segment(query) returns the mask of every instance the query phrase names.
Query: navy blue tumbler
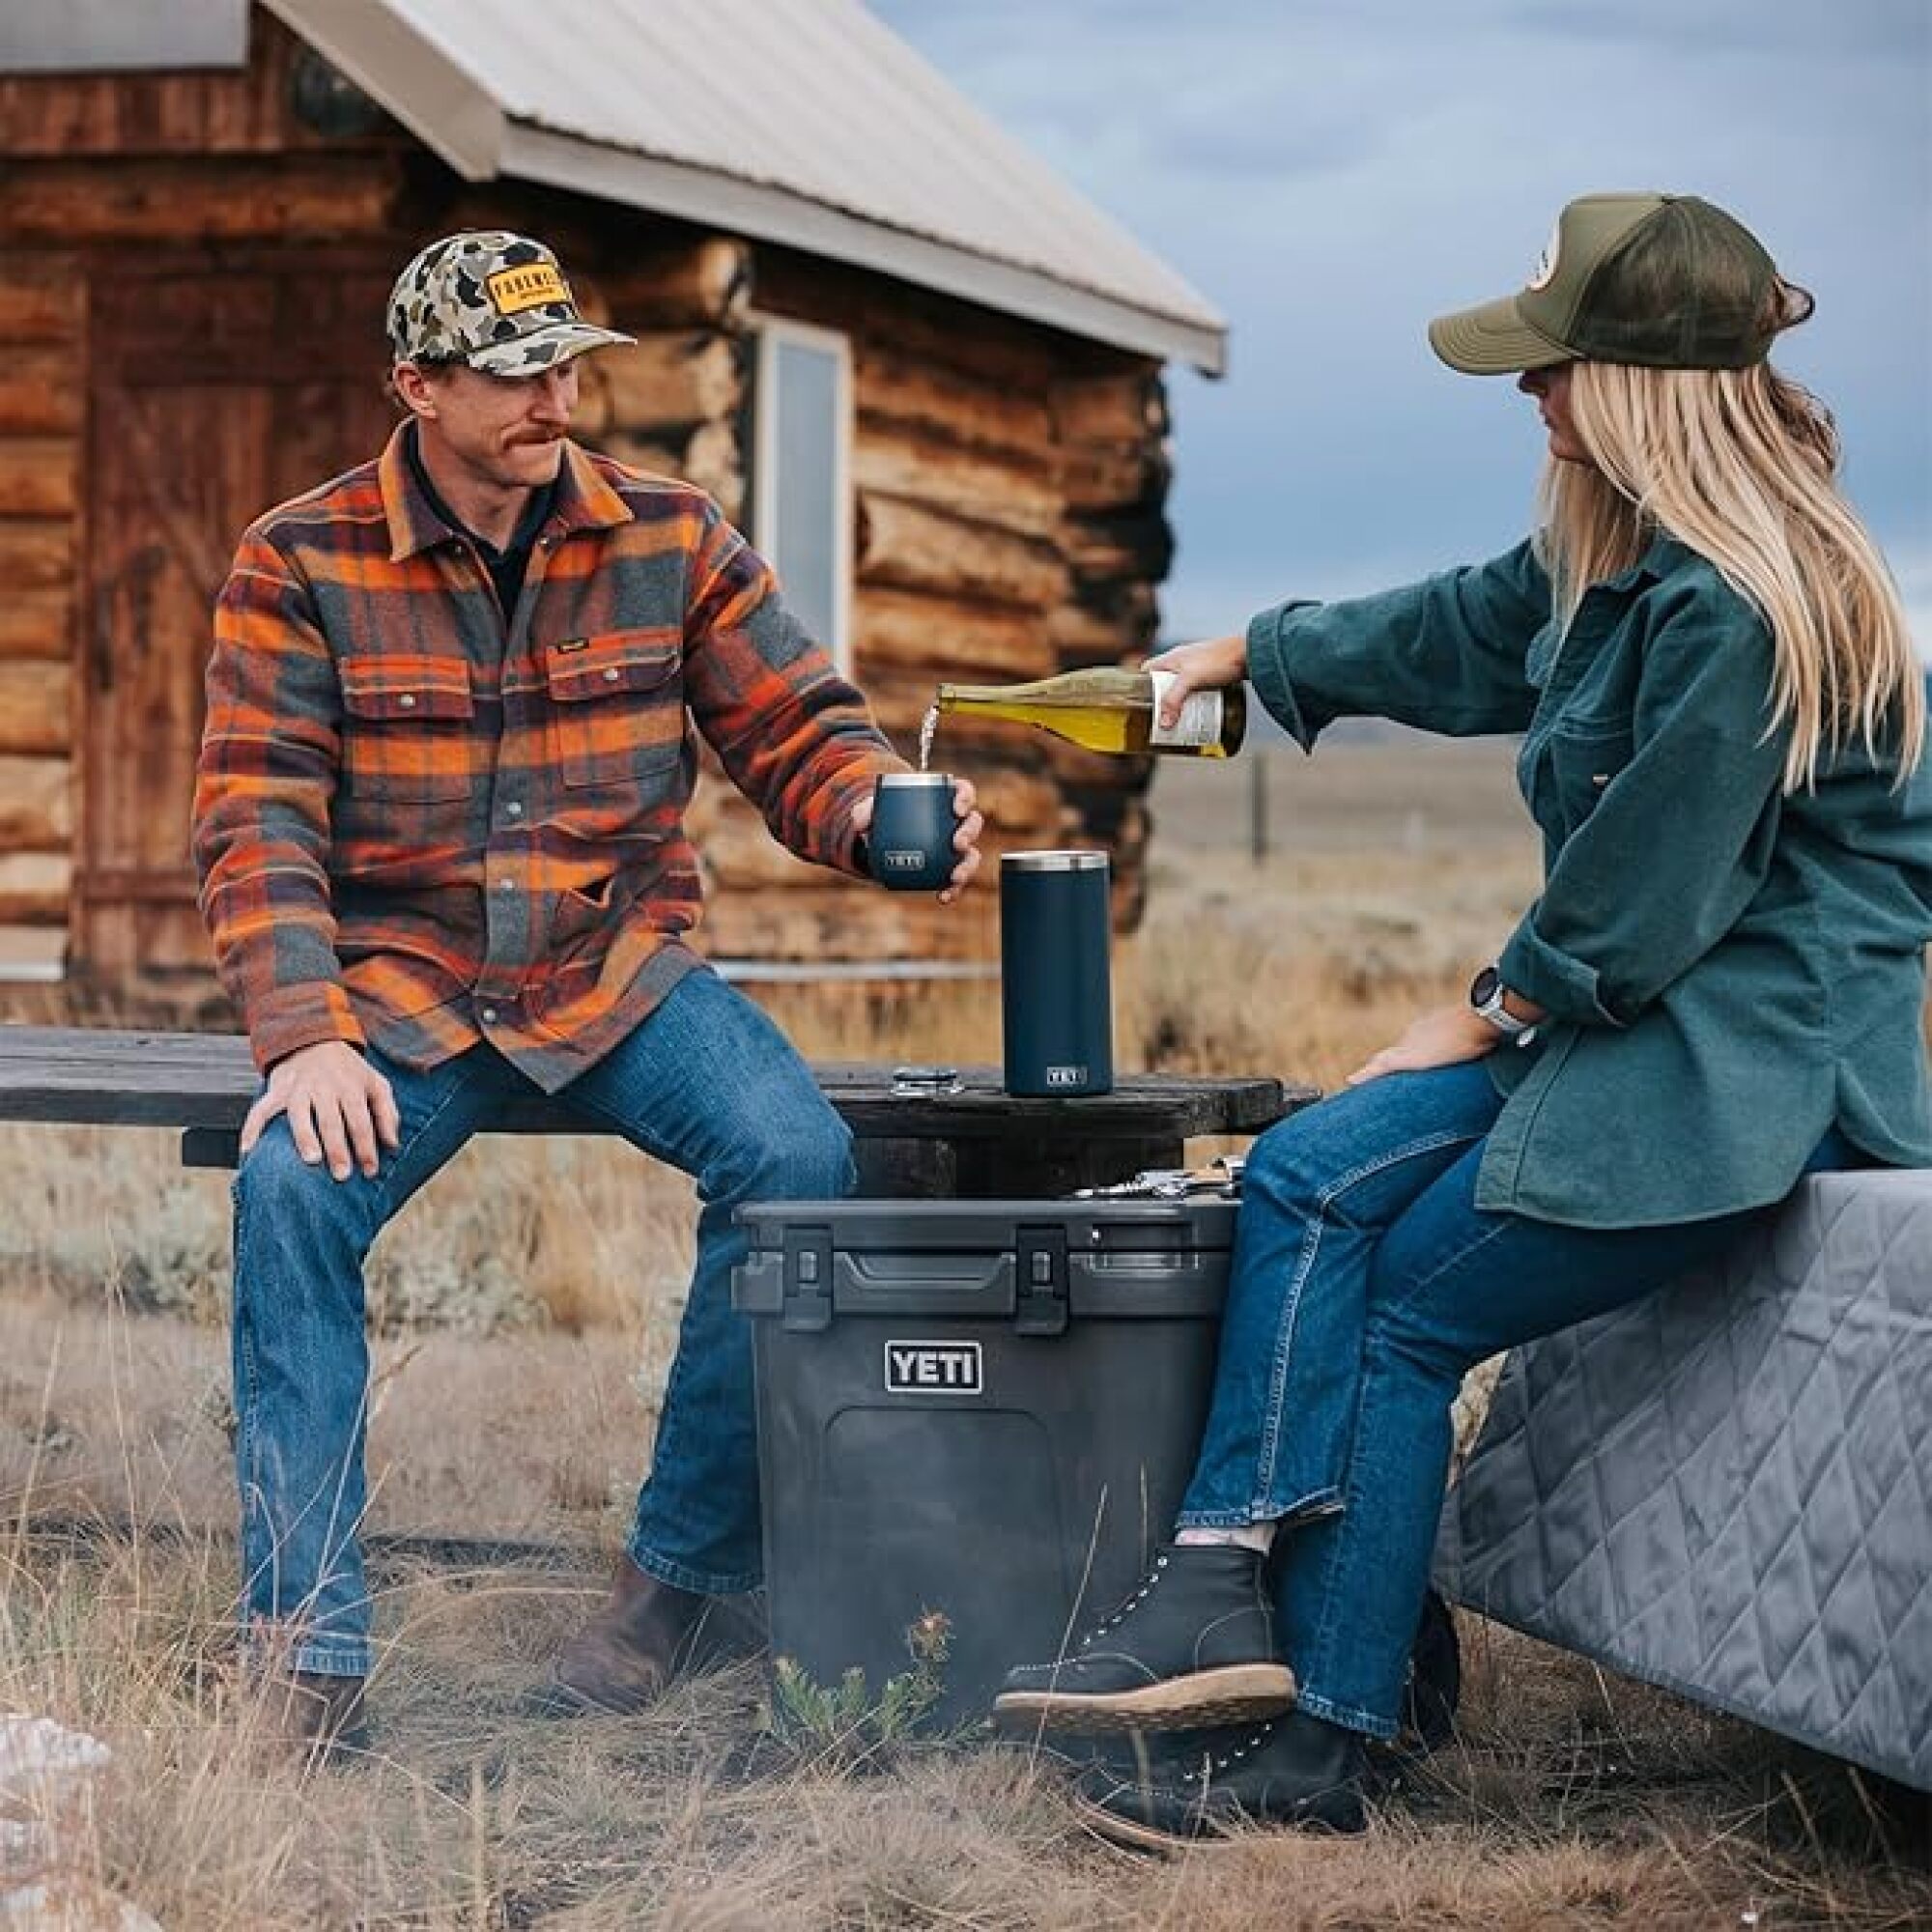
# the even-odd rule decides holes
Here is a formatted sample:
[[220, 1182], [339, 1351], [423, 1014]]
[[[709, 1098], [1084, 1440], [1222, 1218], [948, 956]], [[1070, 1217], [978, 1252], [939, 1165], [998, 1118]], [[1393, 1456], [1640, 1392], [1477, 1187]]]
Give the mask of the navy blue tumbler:
[[1089, 849], [1008, 852], [1001, 867], [1002, 990], [1005, 1089], [1015, 1096], [1074, 1097], [1108, 1094], [1113, 1086], [1110, 954], [1110, 864], [1106, 854]]
[[948, 885], [960, 857], [953, 843], [958, 828], [952, 777], [944, 773], [882, 773], [875, 782], [873, 816], [867, 836], [869, 868], [875, 880], [894, 891], [937, 891]]

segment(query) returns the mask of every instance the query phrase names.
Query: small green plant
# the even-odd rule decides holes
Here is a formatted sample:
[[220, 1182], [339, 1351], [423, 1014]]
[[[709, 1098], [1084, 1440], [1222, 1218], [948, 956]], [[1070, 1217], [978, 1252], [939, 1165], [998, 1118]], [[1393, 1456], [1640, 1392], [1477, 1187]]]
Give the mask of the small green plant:
[[834, 1686], [820, 1684], [792, 1658], [781, 1656], [774, 1663], [771, 1729], [775, 1736], [796, 1747], [847, 1764], [877, 1763], [920, 1746], [943, 1741], [925, 1731], [925, 1723], [944, 1695], [944, 1669], [951, 1654], [951, 1620], [941, 1611], [926, 1607], [904, 1634], [912, 1667], [885, 1678], [874, 1698], [863, 1668], [848, 1668]]

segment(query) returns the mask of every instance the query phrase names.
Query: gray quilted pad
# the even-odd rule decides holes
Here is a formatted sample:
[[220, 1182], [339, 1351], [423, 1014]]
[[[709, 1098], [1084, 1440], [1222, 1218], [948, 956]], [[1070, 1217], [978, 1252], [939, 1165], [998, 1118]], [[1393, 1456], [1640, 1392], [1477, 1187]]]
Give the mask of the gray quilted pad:
[[1438, 1582], [1452, 1599], [1529, 1633], [1916, 1786], [1932, 1791], [1932, 1172], [1872, 1172], [1807, 1179], [1770, 1227], [1721, 1268], [1694, 1274], [1632, 1307], [1514, 1351], [1477, 1444], [1445, 1507], [1436, 1555]]

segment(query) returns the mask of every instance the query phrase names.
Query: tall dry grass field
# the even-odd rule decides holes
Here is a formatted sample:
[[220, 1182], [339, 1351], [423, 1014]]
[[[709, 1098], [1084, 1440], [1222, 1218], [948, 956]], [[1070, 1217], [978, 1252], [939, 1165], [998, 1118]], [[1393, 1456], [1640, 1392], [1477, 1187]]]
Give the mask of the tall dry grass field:
[[[1358, 1842], [1268, 1836], [1161, 1865], [1107, 1849], [1078, 1828], [1052, 1766], [1017, 1749], [767, 1729], [762, 1680], [751, 1669], [682, 1686], [646, 1719], [558, 1726], [524, 1709], [558, 1639], [594, 1600], [644, 1465], [692, 1243], [688, 1184], [601, 1140], [476, 1143], [384, 1236], [371, 1271], [377, 1351], [370, 1517], [382, 1647], [372, 1759], [307, 1779], [258, 1747], [233, 1678], [224, 1178], [180, 1171], [169, 1134], [0, 1130], [6, 1207], [0, 1232], [0, 1709], [49, 1715], [103, 1739], [116, 1753], [90, 1804], [67, 1821], [62, 1881], [130, 1898], [172, 1932], [264, 1932], [282, 1927], [554, 1928], [1220, 1927], [1890, 1927], [1932, 1925], [1932, 1887], [1888, 1793], [1756, 1731], [1469, 1620], [1463, 1739], [1407, 1776], [1406, 1792]], [[1536, 854], [1497, 751], [1390, 739], [1265, 756], [1266, 860], [1249, 856], [1256, 800], [1243, 767], [1163, 771], [1148, 923], [1117, 961], [1117, 1045], [1122, 1065], [1281, 1074], [1330, 1086], [1425, 1003], [1458, 996], [1535, 887]], [[788, 989], [769, 1002], [810, 1055], [997, 1060], [997, 993], [982, 985], [852, 995]]]

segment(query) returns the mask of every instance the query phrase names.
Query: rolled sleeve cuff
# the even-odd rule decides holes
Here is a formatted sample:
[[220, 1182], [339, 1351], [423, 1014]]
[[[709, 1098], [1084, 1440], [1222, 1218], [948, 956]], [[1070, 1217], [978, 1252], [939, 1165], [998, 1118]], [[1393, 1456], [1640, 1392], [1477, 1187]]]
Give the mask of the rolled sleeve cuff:
[[1262, 611], [1252, 618], [1245, 633], [1249, 680], [1262, 703], [1304, 751], [1310, 751], [1325, 720], [1311, 719], [1293, 691], [1288, 661], [1288, 628], [1296, 611], [1318, 608], [1312, 600], [1293, 600]]
[[1598, 970], [1543, 939], [1527, 918], [1518, 927], [1496, 961], [1502, 983], [1561, 1021], [1623, 1029], [1630, 1019], [1605, 999]]
[[365, 1034], [353, 1009], [346, 989], [338, 982], [323, 981], [279, 989], [256, 1004], [248, 1015], [248, 1036], [256, 1067], [265, 1074], [273, 1064], [307, 1046], [336, 1039], [360, 1048], [365, 1042]]

